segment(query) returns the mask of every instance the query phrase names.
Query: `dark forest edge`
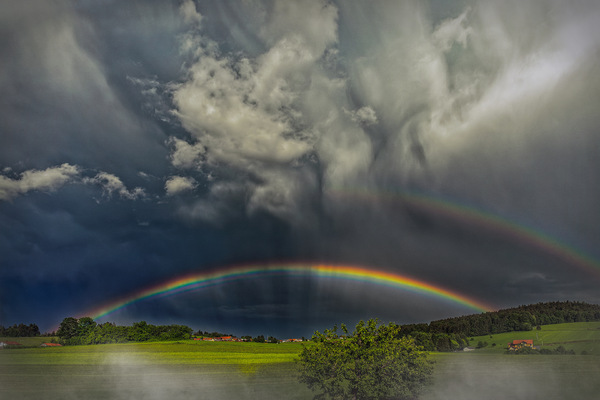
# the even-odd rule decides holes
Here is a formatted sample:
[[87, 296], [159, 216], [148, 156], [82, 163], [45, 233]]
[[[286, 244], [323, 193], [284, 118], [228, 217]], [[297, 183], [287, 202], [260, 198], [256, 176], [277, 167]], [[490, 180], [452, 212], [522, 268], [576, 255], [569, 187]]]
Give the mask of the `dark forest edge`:
[[[414, 339], [415, 344], [427, 351], [436, 351], [445, 352], [459, 350], [469, 345], [469, 337], [495, 334], [516, 331], [529, 331], [544, 325], [575, 322], [587, 322], [600, 321], [600, 305], [577, 302], [566, 301], [541, 303], [496, 311], [450, 318], [419, 324], [398, 325], [397, 334], [399, 338], [408, 336]], [[99, 324], [89, 317], [77, 318], [69, 317], [63, 320], [56, 334], [62, 344], [73, 345], [157, 341], [186, 340], [191, 338], [193, 331], [190, 327], [182, 325], [151, 325], [143, 321], [135, 323], [131, 326], [121, 326], [108, 322]], [[15, 337], [41, 336], [36, 324], [20, 324], [5, 328], [0, 325], [0, 336]], [[213, 336], [221, 334], [215, 332]]]

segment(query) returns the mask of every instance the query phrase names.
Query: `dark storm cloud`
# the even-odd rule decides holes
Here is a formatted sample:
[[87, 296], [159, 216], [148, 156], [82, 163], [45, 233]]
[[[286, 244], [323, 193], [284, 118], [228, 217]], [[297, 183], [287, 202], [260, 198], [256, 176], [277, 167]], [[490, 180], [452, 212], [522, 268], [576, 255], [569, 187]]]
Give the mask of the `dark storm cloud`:
[[[376, 5], [363, 1], [115, 1], [7, 1], [0, 6], [0, 181], [1, 319], [17, 322], [42, 303], [51, 305], [48, 321], [186, 272], [229, 264], [297, 259], [347, 263], [395, 270], [502, 306], [556, 299], [600, 301], [590, 273], [500, 230], [458, 215], [448, 216], [403, 200], [400, 194], [409, 191], [499, 216], [514, 224], [532, 227], [597, 258], [600, 195], [598, 107], [600, 51], [599, 8], [594, 1], [518, 1], [388, 2]], [[337, 286], [305, 295], [268, 294], [259, 288], [243, 287], [239, 298], [213, 296], [214, 307], [196, 309], [224, 327], [244, 313], [248, 330], [254, 321], [281, 320], [282, 327], [329, 321], [337, 315], [362, 316], [369, 312]], [[159, 320], [192, 315], [194, 302], [176, 298], [148, 315]], [[386, 317], [414, 321], [414, 297], [381, 313]], [[422, 310], [423, 320], [442, 317], [436, 307], [451, 315], [458, 310], [429, 303]], [[142, 305], [123, 319], [134, 320], [145, 312]], [[317, 317], [310, 310], [328, 304]], [[373, 309], [385, 307], [373, 299]]]
[[24, 169], [34, 168], [43, 169], [53, 165], [68, 163], [88, 168], [104, 168], [110, 172], [126, 173], [131, 177], [144, 168], [154, 172], [161, 163], [163, 138], [154, 124], [143, 116], [135, 115], [136, 110], [129, 108], [122, 94], [124, 90], [116, 88], [111, 80], [110, 66], [103, 63], [99, 48], [103, 43], [99, 42], [92, 21], [75, 12], [71, 2], [9, 2], [3, 5], [2, 25], [5, 32], [0, 79], [3, 90], [1, 113], [3, 131], [0, 154], [4, 165]]

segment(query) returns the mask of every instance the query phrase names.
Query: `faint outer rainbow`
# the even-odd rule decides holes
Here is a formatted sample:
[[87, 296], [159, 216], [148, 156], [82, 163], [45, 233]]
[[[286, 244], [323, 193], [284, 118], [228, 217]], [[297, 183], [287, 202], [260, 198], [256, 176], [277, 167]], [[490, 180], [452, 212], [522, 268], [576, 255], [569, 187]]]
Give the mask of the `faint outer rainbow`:
[[600, 280], [600, 261], [582, 250], [562, 242], [558, 239], [541, 231], [493, 213], [455, 201], [411, 191], [393, 192], [372, 192], [365, 190], [341, 190], [337, 189], [326, 193], [335, 197], [348, 198], [355, 198], [373, 202], [390, 201], [401, 201], [405, 204], [430, 213], [444, 216], [461, 222], [484, 227], [489, 230], [500, 233], [518, 243], [522, 243], [541, 250], [558, 258], [592, 275], [595, 279]]
[[478, 312], [492, 311], [496, 307], [443, 287], [391, 272], [355, 266], [342, 265], [308, 264], [296, 264], [258, 265], [223, 268], [181, 276], [139, 291], [115, 301], [108, 303], [89, 311], [81, 316], [90, 316], [95, 319], [103, 317], [132, 304], [147, 299], [165, 295], [171, 295], [233, 281], [255, 277], [266, 277], [280, 275], [286, 275], [315, 276], [321, 278], [327, 278], [344, 279], [388, 286], [434, 297], [464, 306]]

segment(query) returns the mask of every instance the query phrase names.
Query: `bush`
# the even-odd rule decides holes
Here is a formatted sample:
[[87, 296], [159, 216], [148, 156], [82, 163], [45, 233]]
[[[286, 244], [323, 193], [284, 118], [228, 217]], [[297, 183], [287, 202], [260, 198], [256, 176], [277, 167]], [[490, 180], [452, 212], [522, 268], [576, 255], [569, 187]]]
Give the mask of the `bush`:
[[413, 339], [409, 337], [398, 338], [399, 327], [394, 324], [377, 326], [377, 320], [370, 320], [366, 323], [360, 321], [351, 335], [345, 326], [341, 325], [342, 335], [338, 335], [336, 327], [323, 333], [316, 331], [312, 338], [313, 344], [304, 346], [299, 358], [300, 370], [300, 381], [307, 384], [310, 389], [322, 392], [317, 398], [350, 399], [381, 399], [385, 398], [404, 399], [413, 399], [431, 380], [433, 366], [426, 353], [416, 346]]

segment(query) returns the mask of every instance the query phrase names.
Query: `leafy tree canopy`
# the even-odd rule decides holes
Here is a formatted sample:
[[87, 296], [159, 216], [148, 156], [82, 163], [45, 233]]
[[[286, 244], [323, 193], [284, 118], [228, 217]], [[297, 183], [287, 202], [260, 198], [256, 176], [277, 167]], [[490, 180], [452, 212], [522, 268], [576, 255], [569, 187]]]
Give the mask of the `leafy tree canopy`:
[[106, 323], [99, 325], [90, 317], [83, 317], [78, 319], [71, 317], [67, 317], [61, 323], [57, 333], [62, 343], [70, 345], [109, 343], [118, 343], [132, 341], [139, 342], [153, 340], [185, 340], [191, 337], [192, 329], [186, 326], [180, 325], [157, 326], [148, 324], [144, 321], [136, 322], [131, 326], [120, 326], [110, 323]]
[[300, 381], [307, 384], [312, 390], [321, 392], [315, 398], [348, 399], [413, 399], [429, 383], [433, 369], [432, 362], [427, 358], [428, 354], [415, 344], [411, 337], [399, 337], [400, 326], [393, 324], [378, 326], [377, 320], [372, 319], [366, 322], [360, 321], [352, 334], [342, 323], [340, 335], [336, 327], [323, 333], [317, 332], [313, 335], [311, 344], [303, 346], [299, 361], [300, 367]]

